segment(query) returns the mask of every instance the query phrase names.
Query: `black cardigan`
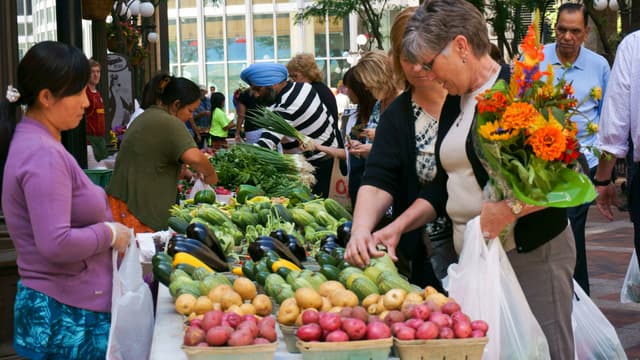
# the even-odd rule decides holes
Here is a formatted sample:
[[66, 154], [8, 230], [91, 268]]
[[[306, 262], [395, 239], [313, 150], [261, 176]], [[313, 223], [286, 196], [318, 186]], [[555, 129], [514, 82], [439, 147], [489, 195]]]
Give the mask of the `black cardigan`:
[[[393, 218], [397, 217], [409, 207], [419, 196], [420, 186], [416, 168], [415, 115], [413, 111], [410, 91], [406, 91], [397, 97], [382, 114], [376, 132], [376, 137], [366, 163], [366, 167], [362, 179], [362, 185], [370, 185], [385, 191], [393, 196]], [[399, 247], [400, 251], [411, 260], [423, 258], [424, 254], [420, 229], [402, 235]], [[460, 112], [459, 97], [448, 96], [442, 109], [439, 122], [438, 139], [444, 123], [448, 123], [447, 130]]]
[[[514, 236], [518, 253], [531, 251], [551, 240], [562, 232], [567, 227], [567, 220], [566, 209], [549, 207], [543, 210], [529, 214], [518, 219], [514, 229]], [[420, 196], [428, 200], [436, 210], [439, 215], [444, 214], [447, 198], [446, 186], [447, 176], [441, 164], [440, 144], [453, 122], [441, 122], [438, 133], [438, 138], [436, 144], [436, 158], [438, 170], [435, 180], [428, 186], [424, 188]], [[467, 137], [465, 146], [467, 156], [472, 166], [473, 171], [479, 186], [483, 189], [489, 179], [488, 174], [482, 165], [475, 151], [472, 139], [475, 124], [470, 127], [470, 131]], [[501, 69], [498, 79], [503, 79], [508, 82], [510, 77], [510, 69], [508, 65], [504, 65]]]

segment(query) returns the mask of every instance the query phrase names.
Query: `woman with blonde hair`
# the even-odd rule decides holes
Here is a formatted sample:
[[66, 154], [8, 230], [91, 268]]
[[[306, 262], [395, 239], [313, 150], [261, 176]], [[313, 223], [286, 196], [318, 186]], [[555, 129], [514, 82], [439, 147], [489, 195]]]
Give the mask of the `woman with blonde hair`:
[[322, 72], [317, 64], [314, 55], [307, 53], [300, 53], [293, 57], [286, 65], [289, 73], [289, 78], [295, 82], [305, 82], [311, 84], [318, 94], [322, 102], [328, 110], [333, 120], [337, 125], [338, 117], [338, 109], [335, 96], [329, 87], [323, 83], [323, 79]]

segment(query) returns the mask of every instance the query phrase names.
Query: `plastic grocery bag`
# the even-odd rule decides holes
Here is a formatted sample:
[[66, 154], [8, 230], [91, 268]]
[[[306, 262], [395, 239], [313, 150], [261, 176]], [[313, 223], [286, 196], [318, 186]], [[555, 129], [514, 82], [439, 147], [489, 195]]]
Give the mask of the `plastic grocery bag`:
[[445, 286], [450, 296], [456, 300], [464, 311], [473, 319], [484, 319], [489, 325], [488, 335], [489, 340], [483, 355], [483, 359], [550, 359], [547, 340], [529, 306], [511, 265], [499, 239], [495, 238], [486, 243], [481, 233], [479, 216], [467, 222], [464, 241], [458, 263], [450, 265]]
[[595, 304], [574, 279], [574, 292], [572, 318], [572, 326], [573, 326], [576, 360], [606, 359], [627, 359], [627, 357], [614, 328], [608, 320]]
[[640, 303], [640, 270], [637, 255], [634, 249], [626, 275], [623, 283], [621, 291], [620, 298], [621, 303]]
[[152, 340], [154, 323], [153, 302], [149, 287], [143, 280], [142, 269], [139, 259], [139, 251], [136, 245], [135, 238], [132, 230], [130, 245], [126, 251], [119, 269], [117, 265], [118, 252], [113, 250], [113, 279], [111, 324], [106, 359], [111, 360], [131, 360], [148, 359]]
[[187, 199], [193, 199], [197, 193], [199, 191], [208, 189], [209, 190], [213, 190], [213, 189], [210, 185], [206, 184], [200, 179], [198, 178], [195, 182], [190, 192], [187, 197]]

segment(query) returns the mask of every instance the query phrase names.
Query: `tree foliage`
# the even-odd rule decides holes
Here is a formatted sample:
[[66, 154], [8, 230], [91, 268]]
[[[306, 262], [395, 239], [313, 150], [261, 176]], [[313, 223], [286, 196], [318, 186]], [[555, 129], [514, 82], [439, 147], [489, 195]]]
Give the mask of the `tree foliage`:
[[318, 19], [321, 23], [325, 21], [327, 15], [335, 19], [344, 19], [354, 12], [358, 15], [369, 36], [375, 40], [377, 49], [383, 50], [383, 36], [380, 31], [382, 18], [384, 11], [395, 7], [387, 5], [388, 0], [318, 0], [304, 8], [302, 12], [296, 15], [296, 22], [299, 23], [314, 18]]

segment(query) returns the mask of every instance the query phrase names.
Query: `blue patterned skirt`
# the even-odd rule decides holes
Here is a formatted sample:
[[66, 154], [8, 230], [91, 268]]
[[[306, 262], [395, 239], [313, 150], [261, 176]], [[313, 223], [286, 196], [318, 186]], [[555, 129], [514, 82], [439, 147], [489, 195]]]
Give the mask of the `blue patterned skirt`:
[[111, 313], [96, 312], [65, 305], [42, 293], [24, 286], [19, 281], [14, 310], [14, 349], [18, 355], [31, 359], [104, 359], [106, 352], [110, 327]]

